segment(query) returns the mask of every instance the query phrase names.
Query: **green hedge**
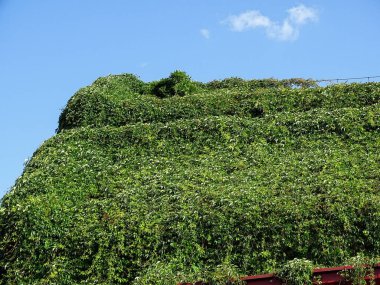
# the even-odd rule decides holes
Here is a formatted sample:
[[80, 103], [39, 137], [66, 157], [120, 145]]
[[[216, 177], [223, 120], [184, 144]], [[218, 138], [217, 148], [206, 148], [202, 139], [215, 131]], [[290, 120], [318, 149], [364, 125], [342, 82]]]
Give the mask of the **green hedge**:
[[360, 107], [374, 104], [380, 102], [380, 83], [337, 85], [325, 87], [293, 89], [287, 88], [271, 88], [250, 90], [245, 88], [219, 89], [212, 91], [203, 91], [199, 93], [182, 97], [176, 96], [165, 99], [160, 99], [154, 96], [137, 94], [123, 98], [112, 91], [108, 93], [98, 91], [92, 86], [82, 89], [71, 98], [60, 117], [58, 131], [84, 126], [99, 127], [108, 125], [113, 126], [119, 126], [139, 122], [165, 122], [179, 119], [209, 116], [231, 115], [242, 117], [257, 117], [280, 112], [300, 112], [318, 108], [332, 109], [347, 107]]
[[[160, 99], [147, 94], [147, 86], [136, 78], [126, 74], [124, 80], [135, 82], [135, 89], [125, 90], [113, 81], [122, 79], [111, 76], [81, 90], [71, 99], [61, 117], [65, 124], [60, 133], [48, 140], [36, 151], [12, 189], [2, 200], [0, 208], [0, 284], [172, 284], [181, 281], [209, 280], [216, 284], [223, 284], [226, 278], [279, 270], [284, 274], [294, 267], [289, 261], [296, 259], [308, 265], [307, 259], [320, 266], [338, 265], [359, 253], [364, 256], [379, 257], [380, 249], [380, 151], [380, 112], [378, 84], [337, 85], [324, 88], [271, 88], [242, 92], [241, 86], [202, 91], [197, 94]], [[257, 114], [247, 115], [246, 108], [256, 108]], [[293, 282], [303, 282], [295, 275]]]

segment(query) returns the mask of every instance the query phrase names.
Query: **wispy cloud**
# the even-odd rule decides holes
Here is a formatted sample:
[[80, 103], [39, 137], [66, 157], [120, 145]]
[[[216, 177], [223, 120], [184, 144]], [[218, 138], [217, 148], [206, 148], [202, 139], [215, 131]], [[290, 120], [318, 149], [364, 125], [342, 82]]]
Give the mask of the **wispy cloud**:
[[317, 21], [318, 19], [318, 12], [314, 9], [303, 5], [299, 5], [290, 9], [287, 11], [289, 15], [288, 18], [294, 23], [300, 25], [304, 24], [311, 21]]
[[209, 39], [210, 37], [210, 31], [207, 29], [201, 29], [200, 32], [202, 36], [206, 39]]
[[272, 24], [271, 20], [267, 17], [262, 15], [259, 11], [247, 11], [247, 12], [237, 15], [230, 16], [227, 20], [230, 26], [233, 31], [237, 31], [239, 32], [250, 29], [254, 29], [258, 27], [262, 27], [267, 28], [271, 26]]
[[298, 38], [300, 29], [301, 26], [310, 22], [318, 20], [318, 11], [312, 8], [301, 5], [300, 4], [299, 6], [293, 7], [287, 10], [288, 15], [282, 23], [275, 22], [268, 17], [263, 15], [260, 11], [254, 10], [245, 12], [238, 15], [233, 15], [227, 18], [224, 22], [228, 24], [232, 31], [241, 32], [248, 30], [251, 30], [259, 28], [263, 28], [269, 38], [284, 41], [294, 40]]

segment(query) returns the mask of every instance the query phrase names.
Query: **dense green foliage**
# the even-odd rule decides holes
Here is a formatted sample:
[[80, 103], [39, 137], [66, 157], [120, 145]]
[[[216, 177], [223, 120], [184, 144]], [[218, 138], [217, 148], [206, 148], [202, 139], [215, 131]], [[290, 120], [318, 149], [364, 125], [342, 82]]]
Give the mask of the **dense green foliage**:
[[151, 83], [151, 93], [156, 96], [160, 98], [164, 98], [178, 95], [179, 96], [183, 96], [192, 94], [197, 90], [196, 85], [187, 74], [181, 71], [176, 71], [170, 74], [169, 78], [161, 79], [160, 81]]
[[310, 261], [306, 259], [300, 259], [294, 258], [296, 259], [291, 260], [284, 264], [279, 272], [277, 272], [277, 276], [287, 285], [312, 285], [313, 274], [313, 270], [315, 265]]
[[[161, 99], [156, 96], [142, 93], [150, 88], [150, 84], [137, 90], [138, 92], [132, 93], [129, 88], [122, 85], [124, 79], [132, 79], [132, 83], [135, 84], [135, 79], [125, 75], [119, 78], [115, 76], [97, 80], [94, 84], [78, 91], [70, 100], [60, 116], [58, 131], [85, 126], [91, 127], [112, 126], [121, 126], [141, 122], [153, 123], [158, 122], [167, 122], [180, 119], [189, 119], [213, 116], [260, 117], [281, 112], [302, 112], [320, 108], [331, 110], [347, 107], [361, 107], [374, 104], [380, 100], [380, 84], [376, 83], [341, 85], [335, 85], [326, 87], [286, 89], [287, 84], [273, 80], [242, 81], [242, 79], [233, 79], [234, 84], [230, 84], [232, 78], [217, 82], [215, 81], [198, 86], [198, 93], [190, 96], [175, 96], [165, 99]], [[230, 86], [228, 89], [220, 86]], [[240, 80], [244, 83], [239, 85]], [[277, 85], [272, 84], [276, 81]], [[127, 93], [123, 96], [123, 92]]]
[[[250, 81], [231, 79], [203, 84], [189, 81], [196, 89], [188, 93], [165, 96], [150, 93], [158, 83], [144, 83], [134, 76], [126, 74], [98, 79], [93, 85], [79, 90], [69, 101], [60, 118], [58, 134], [47, 141], [36, 151], [13, 188], [3, 199], [0, 211], [0, 284], [171, 284], [183, 280], [212, 280], [217, 283], [227, 277], [273, 271], [285, 264], [292, 267], [298, 264], [288, 262], [296, 258], [312, 260], [314, 264], [336, 265], [359, 253], [369, 256], [378, 256], [380, 252], [380, 131], [380, 84], [374, 83], [317, 87], [310, 81], [305, 85], [272, 80]], [[299, 283], [296, 275], [292, 282]]]

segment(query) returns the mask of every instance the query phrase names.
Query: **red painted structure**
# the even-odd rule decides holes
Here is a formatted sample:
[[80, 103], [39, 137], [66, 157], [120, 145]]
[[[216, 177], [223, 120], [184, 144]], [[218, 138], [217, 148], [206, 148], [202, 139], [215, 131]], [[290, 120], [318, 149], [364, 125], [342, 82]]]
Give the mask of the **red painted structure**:
[[[351, 266], [340, 266], [342, 267], [325, 268], [321, 268], [313, 270], [313, 276], [314, 280], [319, 280], [314, 282], [314, 284], [329, 285], [337, 285], [350, 284], [350, 282], [344, 279], [344, 278], [340, 273], [344, 270], [349, 270], [354, 268]], [[282, 285], [283, 283], [280, 279], [273, 274], [266, 274], [262, 275], [248, 276], [241, 279], [245, 281], [247, 285]], [[374, 280], [376, 285], [380, 285], [380, 264], [377, 264], [374, 268]], [[370, 277], [366, 277], [367, 284], [369, 285]]]
[[[314, 280], [318, 280], [313, 282], [316, 285], [348, 285], [352, 282], [347, 281], [340, 273], [344, 270], [349, 270], [354, 268], [351, 266], [342, 266], [340, 267], [326, 268], [322, 268], [314, 269], [313, 274]], [[283, 284], [282, 280], [275, 276], [275, 274], [262, 274], [264, 275], [247, 276], [242, 278], [246, 283], [248, 285], [281, 285]], [[374, 276], [373, 280], [376, 285], [380, 285], [380, 264], [374, 265]], [[365, 277], [366, 283], [369, 285], [371, 278], [369, 277]], [[183, 283], [179, 285], [194, 285], [191, 283]], [[196, 282], [195, 285], [196, 285], [205, 283], [200, 282]]]

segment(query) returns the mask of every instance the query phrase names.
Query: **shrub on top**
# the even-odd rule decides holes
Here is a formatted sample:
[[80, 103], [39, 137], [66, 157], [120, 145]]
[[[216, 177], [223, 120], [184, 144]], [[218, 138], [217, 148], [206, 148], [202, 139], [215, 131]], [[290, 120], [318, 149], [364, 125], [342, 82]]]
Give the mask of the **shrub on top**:
[[151, 92], [156, 96], [160, 98], [165, 98], [175, 96], [175, 95], [182, 96], [188, 95], [193, 93], [197, 90], [196, 85], [191, 79], [189, 75], [182, 71], [177, 70], [171, 73], [169, 77], [160, 80], [152, 83], [152, 88]]

